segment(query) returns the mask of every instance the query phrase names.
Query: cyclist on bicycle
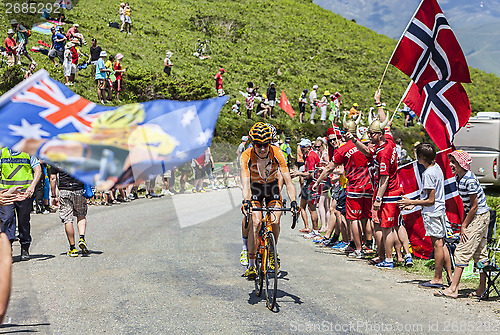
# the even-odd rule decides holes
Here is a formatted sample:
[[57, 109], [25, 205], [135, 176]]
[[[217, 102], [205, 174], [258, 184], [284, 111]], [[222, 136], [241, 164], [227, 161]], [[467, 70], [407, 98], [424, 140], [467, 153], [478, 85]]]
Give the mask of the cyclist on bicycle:
[[[248, 237], [249, 259], [249, 264], [244, 276], [251, 280], [255, 279], [257, 275], [256, 263], [256, 253], [258, 244], [262, 218], [262, 212], [252, 212], [250, 207], [262, 207], [265, 199], [266, 206], [271, 207], [282, 208], [282, 202], [280, 188], [278, 182], [278, 176], [280, 171], [287, 189], [287, 193], [291, 201], [291, 206], [295, 214], [298, 210], [296, 199], [296, 192], [284, 157], [278, 146], [271, 145], [273, 138], [273, 132], [270, 125], [258, 121], [250, 130], [249, 135], [253, 145], [242, 153], [241, 160], [241, 172], [243, 200], [243, 205], [242, 210], [245, 215], [250, 211], [251, 217], [251, 226]], [[274, 212], [272, 224], [272, 229], [277, 244], [280, 229], [280, 225], [279, 227], [281, 212]], [[269, 265], [274, 268], [274, 263]]]

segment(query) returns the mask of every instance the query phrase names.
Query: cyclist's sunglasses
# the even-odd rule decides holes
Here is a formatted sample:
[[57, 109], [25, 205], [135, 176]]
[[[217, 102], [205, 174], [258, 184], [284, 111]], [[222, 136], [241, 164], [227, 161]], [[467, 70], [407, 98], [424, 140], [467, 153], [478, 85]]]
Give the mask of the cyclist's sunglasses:
[[269, 146], [271, 144], [267, 143], [254, 143], [253, 145], [257, 148], [265, 148]]

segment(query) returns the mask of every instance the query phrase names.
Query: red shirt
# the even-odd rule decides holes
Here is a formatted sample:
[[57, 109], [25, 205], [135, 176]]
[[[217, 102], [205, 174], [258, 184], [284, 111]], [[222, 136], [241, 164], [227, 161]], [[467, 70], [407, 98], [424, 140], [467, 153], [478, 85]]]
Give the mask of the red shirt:
[[366, 193], [373, 194], [372, 186], [368, 169], [368, 158], [358, 150], [351, 140], [336, 150], [334, 154], [334, 162], [338, 165], [343, 165], [345, 170], [345, 176], [348, 180], [347, 187], [347, 192], [356, 193]]
[[376, 190], [379, 186], [378, 183], [380, 180], [380, 176], [386, 175], [389, 176], [389, 180], [387, 188], [384, 194], [386, 196], [389, 192], [398, 190], [400, 187], [400, 183], [397, 172], [397, 155], [396, 148], [393, 141], [386, 141], [376, 148], [372, 148], [370, 151], [372, 154], [374, 169], [374, 180], [376, 184]]
[[9, 51], [13, 53], [15, 56], [16, 52], [17, 44], [15, 40], [13, 38], [7, 37], [5, 40], [5, 44], [7, 51]]
[[[305, 171], [308, 172], [315, 172], [316, 170], [320, 165], [320, 159], [317, 153], [311, 149], [307, 154], [305, 158]], [[309, 178], [307, 179], [309, 182], [313, 180], [314, 177], [313, 175], [313, 178]]]
[[[115, 71], [118, 70], [122, 70], [121, 63], [120, 65], [119, 61], [116, 61], [114, 65], [114, 69]], [[122, 72], [116, 72], [116, 79], [118, 80], [122, 79]]]
[[223, 79], [221, 73], [222, 72], [218, 72], [215, 77], [216, 83], [216, 87], [214, 88], [218, 89], [222, 89], [223, 83]]
[[78, 63], [78, 53], [75, 47], [71, 47], [71, 49], [70, 49], [72, 53], [72, 63], [77, 65]]

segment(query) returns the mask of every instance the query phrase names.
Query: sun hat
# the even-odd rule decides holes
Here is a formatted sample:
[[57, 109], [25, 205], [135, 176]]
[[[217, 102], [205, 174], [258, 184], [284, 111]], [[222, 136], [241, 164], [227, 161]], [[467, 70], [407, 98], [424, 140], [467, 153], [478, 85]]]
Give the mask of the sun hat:
[[310, 146], [312, 145], [311, 141], [308, 139], [302, 138], [298, 145], [301, 147], [305, 147]]
[[325, 97], [326, 96], [329, 96], [330, 94], [330, 93], [328, 90], [324, 92]]
[[19, 22], [15, 19], [12, 19], [10, 22], [11, 26], [12, 24], [16, 24]]
[[122, 2], [120, 5], [121, 6], [125, 6], [125, 3]]
[[116, 55], [116, 59], [119, 60], [123, 58], [124, 57], [123, 54], [119, 53]]
[[68, 49], [76, 45], [72, 42], [68, 42], [67, 44], [66, 42], [65, 48]]
[[7, 34], [14, 34], [15, 33], [13, 29], [11, 27], [9, 30], [8, 28]]
[[354, 107], [358, 107], [359, 105], [356, 103], [353, 104]]
[[318, 85], [314, 85], [313, 88], [314, 89], [318, 89]]
[[107, 55], [106, 51], [101, 51], [100, 54], [99, 58], [100, 57], [107, 57]]
[[470, 170], [470, 164], [472, 160], [470, 156], [466, 151], [460, 150], [456, 150], [449, 154], [449, 155], [453, 156], [459, 165], [464, 169], [468, 171]]
[[244, 141], [248, 141], [249, 137], [247, 136], [242, 136], [241, 140]]

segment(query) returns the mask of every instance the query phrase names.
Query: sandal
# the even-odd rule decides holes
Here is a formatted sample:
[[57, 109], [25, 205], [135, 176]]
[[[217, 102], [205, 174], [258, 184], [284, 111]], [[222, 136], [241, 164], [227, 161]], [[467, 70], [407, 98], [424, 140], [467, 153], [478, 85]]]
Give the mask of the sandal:
[[299, 232], [306, 233], [310, 233], [311, 231], [311, 230], [304, 228], [303, 229], [299, 229]]
[[445, 291], [439, 290], [434, 293], [434, 296], [439, 297], [454, 299], [457, 299], [457, 297], [451, 296], [448, 295], [443, 292]]

